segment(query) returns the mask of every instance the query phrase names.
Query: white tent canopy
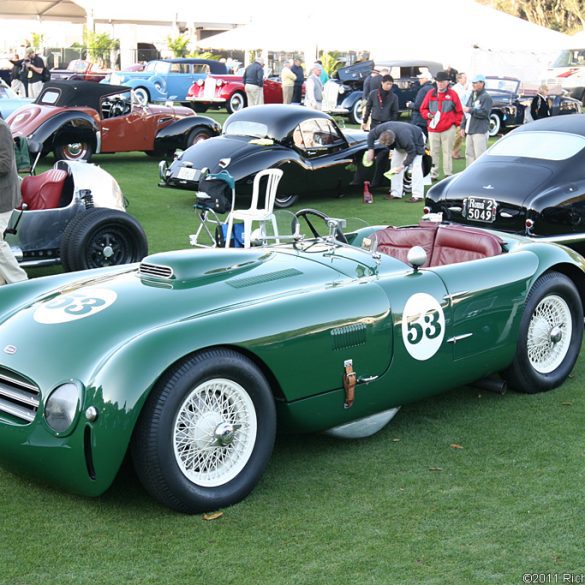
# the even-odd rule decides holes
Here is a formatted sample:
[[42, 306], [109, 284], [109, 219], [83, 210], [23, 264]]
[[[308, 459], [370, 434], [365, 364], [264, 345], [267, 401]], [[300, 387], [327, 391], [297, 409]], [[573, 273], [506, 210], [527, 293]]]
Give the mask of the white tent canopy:
[[567, 36], [479, 4], [471, 0], [444, 0], [439, 8], [435, 0], [416, 0], [408, 10], [397, 11], [392, 3], [386, 3], [375, 9], [381, 17], [371, 20], [365, 25], [340, 11], [335, 12], [320, 5], [309, 5], [297, 7], [285, 15], [256, 15], [249, 24], [211, 37], [199, 43], [202, 47], [214, 49], [260, 49], [274, 51], [304, 51], [307, 61], [315, 58], [319, 50], [358, 51], [367, 50], [373, 58], [379, 60], [411, 58], [422, 58], [439, 61], [461, 70], [512, 75], [524, 78], [537, 79], [548, 61], [565, 41]]

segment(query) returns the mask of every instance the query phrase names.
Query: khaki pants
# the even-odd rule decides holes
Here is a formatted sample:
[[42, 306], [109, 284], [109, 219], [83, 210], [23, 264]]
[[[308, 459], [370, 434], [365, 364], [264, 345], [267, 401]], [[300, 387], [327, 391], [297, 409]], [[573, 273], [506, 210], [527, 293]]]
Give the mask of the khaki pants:
[[443, 168], [444, 176], [449, 176], [453, 174], [452, 163], [452, 154], [456, 131], [459, 129], [453, 126], [447, 130], [442, 132], [435, 132], [429, 131], [429, 142], [433, 163], [433, 167], [431, 171], [431, 177], [434, 179], [439, 177], [439, 162], [442, 154]]
[[284, 104], [288, 104], [292, 103], [292, 99], [294, 90], [294, 85], [286, 86], [282, 85], [283, 98], [283, 102]]
[[0, 213], [0, 284], [19, 282], [28, 278], [27, 274], [18, 264], [9, 245], [4, 239], [3, 235], [12, 214], [12, 211]]
[[489, 137], [489, 132], [484, 134], [468, 134], [466, 137], [466, 166], [470, 165], [486, 151]]
[[248, 106], [260, 105], [264, 103], [263, 96], [263, 88], [252, 84], [245, 84], [245, 90], [247, 97]]

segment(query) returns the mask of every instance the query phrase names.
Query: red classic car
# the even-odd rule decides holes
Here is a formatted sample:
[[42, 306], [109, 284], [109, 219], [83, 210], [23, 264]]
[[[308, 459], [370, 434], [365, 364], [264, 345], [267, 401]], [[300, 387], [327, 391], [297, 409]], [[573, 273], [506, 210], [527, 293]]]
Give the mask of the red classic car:
[[219, 135], [221, 128], [219, 124], [210, 118], [195, 115], [191, 109], [185, 107], [145, 105], [139, 102], [130, 88], [86, 81], [46, 82], [41, 93], [33, 103], [20, 109], [8, 117], [7, 122], [14, 136], [24, 136], [36, 151], [42, 150], [43, 154], [53, 152], [57, 160], [89, 160], [93, 154], [135, 151], [143, 151], [158, 157], [170, 155], [176, 148], [185, 149], [200, 140]]
[[[196, 81], [188, 91], [187, 98], [196, 112], [205, 112], [210, 106], [225, 107], [230, 114], [240, 110], [247, 105], [247, 101], [243, 81], [243, 76], [226, 74], [209, 74], [206, 78]], [[282, 103], [282, 88], [280, 80], [276, 78], [266, 78], [264, 82], [264, 103]]]

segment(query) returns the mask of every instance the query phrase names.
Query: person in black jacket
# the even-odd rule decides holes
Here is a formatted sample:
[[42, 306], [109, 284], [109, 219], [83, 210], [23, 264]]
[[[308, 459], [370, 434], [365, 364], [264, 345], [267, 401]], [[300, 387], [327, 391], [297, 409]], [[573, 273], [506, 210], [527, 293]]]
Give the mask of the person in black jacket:
[[412, 197], [407, 201], [412, 202], [421, 202], [424, 197], [424, 184], [422, 162], [422, 157], [425, 151], [425, 137], [421, 129], [410, 123], [394, 121], [390, 121], [381, 124], [369, 132], [367, 140], [368, 151], [367, 156], [370, 161], [374, 161], [375, 153], [374, 146], [376, 141], [388, 148], [393, 147], [394, 151], [391, 161], [391, 169], [394, 173], [391, 178], [391, 188], [388, 199], [400, 199], [403, 195], [403, 182], [405, 169], [412, 169]]
[[422, 117], [420, 113], [420, 108], [428, 91], [435, 88], [434, 87], [432, 76], [428, 70], [423, 70], [417, 77], [420, 83], [421, 84], [416, 96], [414, 102], [409, 102], [408, 107], [411, 107], [412, 111], [411, 123], [419, 127], [427, 138], [428, 136], [428, 121]]
[[264, 103], [263, 94], [264, 72], [264, 60], [262, 57], [258, 57], [255, 62], [249, 65], [245, 70], [243, 78], [244, 87], [246, 93], [248, 106], [260, 105]]
[[294, 58], [294, 63], [291, 68], [291, 70], [296, 76], [296, 80], [294, 84], [293, 94], [291, 103], [300, 104], [302, 100], [302, 87], [304, 80], [304, 71], [299, 58]]
[[537, 95], [533, 99], [531, 103], [530, 112], [533, 120], [549, 117], [551, 115], [550, 108], [548, 102], [548, 96], [549, 90], [547, 85], [541, 85], [538, 90]]
[[370, 129], [374, 128], [381, 123], [393, 120], [397, 120], [399, 115], [399, 105], [398, 96], [391, 90], [395, 79], [390, 75], [384, 75], [382, 78], [380, 88], [372, 91], [368, 96], [364, 112], [362, 124], [362, 129], [366, 131], [368, 121], [371, 115]]

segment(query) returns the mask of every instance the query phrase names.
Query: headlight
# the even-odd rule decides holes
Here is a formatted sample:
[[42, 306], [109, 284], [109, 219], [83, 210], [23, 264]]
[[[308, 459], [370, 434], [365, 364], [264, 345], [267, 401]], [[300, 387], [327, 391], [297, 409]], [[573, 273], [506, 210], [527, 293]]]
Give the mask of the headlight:
[[45, 403], [44, 414], [45, 419], [50, 428], [57, 433], [64, 433], [70, 430], [78, 414], [81, 403], [81, 390], [79, 385], [73, 382], [67, 382], [55, 388], [50, 394]]

